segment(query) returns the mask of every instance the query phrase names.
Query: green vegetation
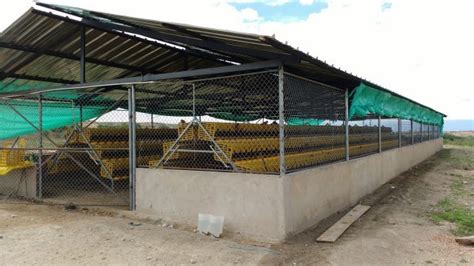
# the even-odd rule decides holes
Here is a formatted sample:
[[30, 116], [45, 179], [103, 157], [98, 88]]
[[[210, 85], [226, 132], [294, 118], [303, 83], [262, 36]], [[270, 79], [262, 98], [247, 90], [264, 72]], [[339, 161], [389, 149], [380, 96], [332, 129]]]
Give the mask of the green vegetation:
[[447, 197], [439, 202], [438, 205], [439, 211], [435, 212], [432, 217], [433, 220], [438, 223], [442, 221], [447, 221], [456, 224], [456, 230], [453, 232], [458, 235], [474, 235], [474, 210], [470, 209], [467, 207], [460, 206], [457, 201], [449, 197]]
[[446, 135], [445, 133], [443, 137], [445, 145], [446, 144], [455, 145], [465, 146], [469, 146], [474, 147], [474, 136], [460, 136], [452, 134], [447, 133]]
[[455, 168], [453, 169], [468, 170], [474, 170], [474, 156], [472, 156], [472, 152], [465, 150], [459, 151], [457, 152], [458, 156], [453, 156], [452, 153], [452, 149], [446, 148], [440, 152], [440, 153], [439, 157], [444, 161], [449, 163], [450, 167]]
[[437, 222], [446, 221], [455, 224], [456, 228], [453, 233], [457, 235], [474, 235], [474, 209], [470, 205], [474, 200], [473, 186], [474, 182], [474, 176], [467, 171], [474, 169], [474, 159], [473, 152], [465, 148], [463, 149], [443, 149], [440, 154], [441, 159], [448, 163], [448, 169], [454, 170], [447, 174], [453, 177], [450, 186], [450, 194], [439, 202], [436, 207], [434, 212], [431, 213], [433, 221]]

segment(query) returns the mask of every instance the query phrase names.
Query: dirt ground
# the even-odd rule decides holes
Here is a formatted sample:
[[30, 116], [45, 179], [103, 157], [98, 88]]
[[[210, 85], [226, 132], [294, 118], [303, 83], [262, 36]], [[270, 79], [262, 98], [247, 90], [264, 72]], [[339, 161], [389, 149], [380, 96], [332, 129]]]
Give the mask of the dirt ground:
[[314, 242], [318, 235], [340, 215], [336, 215], [316, 227], [297, 236], [283, 244], [272, 245], [247, 241], [234, 236], [225, 236], [219, 239], [194, 233], [192, 229], [177, 225], [173, 228], [163, 226], [161, 221], [146, 221], [134, 220], [120, 213], [88, 209], [66, 211], [64, 207], [8, 202], [0, 202], [0, 264], [195, 264], [335, 264], [339, 265], [370, 264], [474, 264], [474, 247], [461, 246], [454, 242], [455, 225], [445, 222], [437, 224], [432, 221], [432, 214], [439, 201], [453, 193], [453, 182], [460, 182], [469, 193], [462, 197], [463, 204], [474, 210], [474, 166], [465, 164], [465, 159], [474, 158], [474, 149], [451, 146], [419, 166], [397, 178], [361, 202], [374, 206], [334, 244]]

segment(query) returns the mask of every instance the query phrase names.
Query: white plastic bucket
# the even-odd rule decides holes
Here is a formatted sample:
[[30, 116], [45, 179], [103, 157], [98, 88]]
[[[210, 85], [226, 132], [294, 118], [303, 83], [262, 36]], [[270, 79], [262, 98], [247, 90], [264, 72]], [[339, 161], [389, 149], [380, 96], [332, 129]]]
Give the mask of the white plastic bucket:
[[224, 216], [212, 216], [212, 214], [210, 218], [209, 229], [209, 233], [216, 237], [220, 237], [223, 231], [224, 220]]
[[209, 233], [211, 215], [199, 213], [198, 216], [198, 229], [197, 229], [200, 233], [207, 234]]

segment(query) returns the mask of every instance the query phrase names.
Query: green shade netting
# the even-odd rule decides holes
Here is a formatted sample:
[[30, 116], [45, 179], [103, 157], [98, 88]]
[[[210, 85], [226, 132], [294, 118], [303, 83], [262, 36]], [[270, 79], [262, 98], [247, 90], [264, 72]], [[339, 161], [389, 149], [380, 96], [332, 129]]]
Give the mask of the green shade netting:
[[290, 125], [303, 125], [318, 126], [323, 124], [325, 120], [316, 119], [310, 118], [298, 118], [294, 117], [286, 120], [287, 124]]
[[[66, 103], [43, 103], [42, 113], [43, 111], [43, 130], [45, 131], [63, 127], [79, 122], [80, 112], [79, 108]], [[0, 140], [37, 133], [34, 127], [27, 122], [8, 105], [4, 102], [0, 102]], [[16, 101], [8, 101], [11, 105], [34, 125], [38, 127], [38, 102]], [[89, 120], [102, 114], [105, 110], [103, 107], [92, 107], [88, 106], [83, 108], [83, 121]]]
[[369, 115], [377, 115], [412, 120], [422, 123], [431, 124], [442, 126], [443, 124], [443, 115], [405, 99], [394, 95], [388, 92], [373, 88], [363, 83], [362, 83], [352, 91], [350, 96], [352, 100], [349, 111], [349, 119], [356, 117], [363, 117]]

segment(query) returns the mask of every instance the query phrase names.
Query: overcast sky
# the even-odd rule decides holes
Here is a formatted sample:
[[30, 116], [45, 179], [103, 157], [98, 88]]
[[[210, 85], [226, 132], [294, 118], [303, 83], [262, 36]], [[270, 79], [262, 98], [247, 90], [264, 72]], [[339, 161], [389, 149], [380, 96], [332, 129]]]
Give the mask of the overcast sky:
[[[276, 38], [341, 68], [436, 109], [447, 114], [449, 119], [474, 119], [474, 87], [471, 81], [474, 75], [474, 0], [452, 0], [448, 1], [428, 0], [254, 0], [125, 0], [54, 0], [49, 2], [132, 16], [211, 27], [270, 35], [275, 34]], [[34, 2], [26, 0], [16, 0], [3, 2], [0, 19], [0, 30], [4, 29], [30, 7]]]

